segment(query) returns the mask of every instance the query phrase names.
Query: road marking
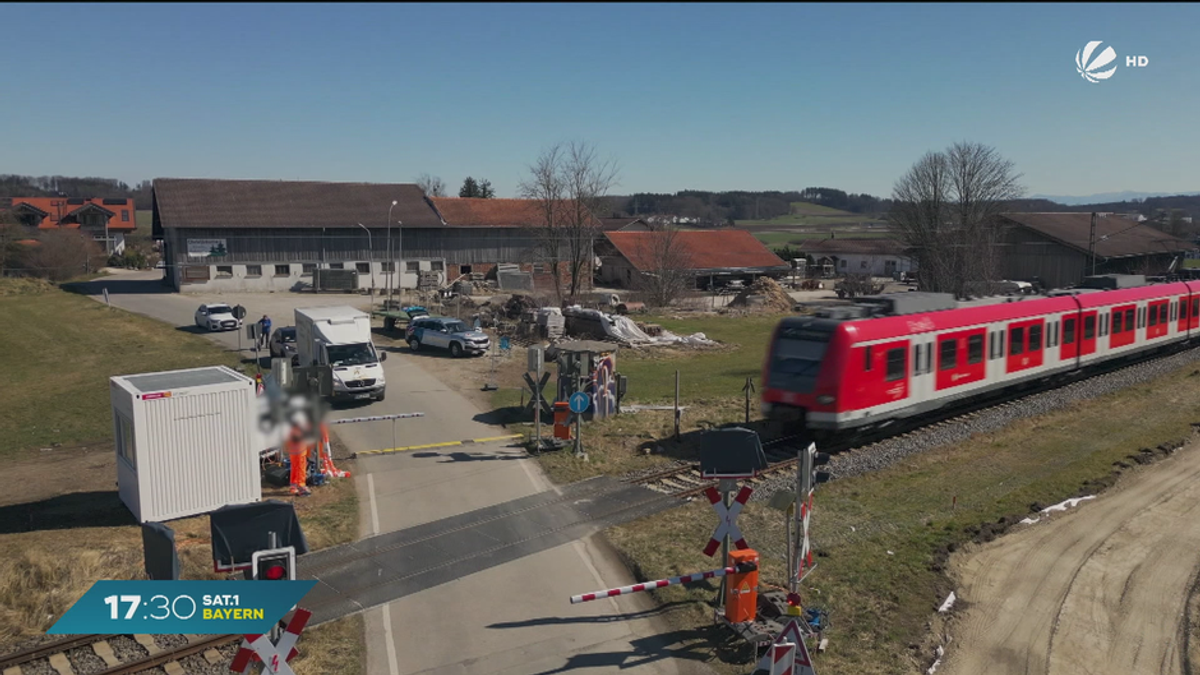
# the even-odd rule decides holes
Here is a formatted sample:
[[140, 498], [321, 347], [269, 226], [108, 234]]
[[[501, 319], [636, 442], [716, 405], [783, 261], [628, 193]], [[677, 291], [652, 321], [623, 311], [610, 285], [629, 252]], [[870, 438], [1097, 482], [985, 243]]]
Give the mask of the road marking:
[[399, 675], [398, 662], [392, 631], [390, 612], [390, 603], [386, 603], [381, 606], [385, 645], [389, 670], [392, 675]]
[[475, 439], [427, 444], [384, 449], [361, 451], [353, 453], [352, 457], [356, 458], [360, 456], [396, 453], [417, 450], [475, 444], [517, 439], [523, 438], [523, 434], [511, 434], [508, 435]]
[[367, 476], [371, 521], [371, 536], [379, 534], [379, 519], [374, 487], [373, 474], [368, 473]]

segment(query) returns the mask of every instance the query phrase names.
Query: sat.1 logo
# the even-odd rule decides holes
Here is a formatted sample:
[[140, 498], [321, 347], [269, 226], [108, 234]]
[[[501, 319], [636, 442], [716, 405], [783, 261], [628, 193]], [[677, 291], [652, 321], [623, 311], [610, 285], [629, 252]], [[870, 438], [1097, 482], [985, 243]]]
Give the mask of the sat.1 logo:
[[[1089, 41], [1083, 49], [1077, 51], [1075, 59], [1076, 68], [1081, 77], [1090, 83], [1098, 83], [1111, 77], [1116, 73], [1118, 55], [1111, 45], [1107, 46], [1097, 54], [1096, 50], [1104, 41]], [[1140, 55], [1131, 55], [1125, 57], [1125, 65], [1129, 68], [1141, 68], [1148, 66], [1148, 57]]]

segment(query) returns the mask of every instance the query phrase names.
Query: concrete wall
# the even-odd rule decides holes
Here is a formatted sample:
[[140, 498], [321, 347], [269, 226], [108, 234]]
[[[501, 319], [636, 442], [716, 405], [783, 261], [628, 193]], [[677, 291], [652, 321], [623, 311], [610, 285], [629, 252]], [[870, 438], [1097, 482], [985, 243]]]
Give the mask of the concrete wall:
[[[196, 293], [218, 291], [241, 292], [280, 292], [306, 290], [311, 288], [313, 277], [311, 271], [306, 273], [304, 263], [235, 263], [226, 265], [190, 263], [174, 267], [172, 277], [176, 288], [183, 293]], [[432, 271], [440, 264], [440, 283], [447, 283], [445, 260], [404, 260], [405, 274], [391, 274], [393, 287], [417, 288], [418, 272], [408, 271], [408, 266], [416, 262], [419, 271]], [[370, 274], [359, 272], [359, 288], [365, 290], [374, 286], [379, 292], [387, 287], [389, 275], [383, 272], [383, 262], [369, 263]], [[181, 283], [186, 268], [200, 269], [207, 268], [209, 280]], [[356, 269], [358, 264], [369, 265], [365, 263], [344, 262], [344, 269]], [[219, 274], [218, 268], [229, 268], [230, 275]], [[331, 264], [321, 264], [321, 268], [330, 268]], [[256, 265], [260, 274], [253, 274]], [[315, 264], [308, 269], [315, 269]]]

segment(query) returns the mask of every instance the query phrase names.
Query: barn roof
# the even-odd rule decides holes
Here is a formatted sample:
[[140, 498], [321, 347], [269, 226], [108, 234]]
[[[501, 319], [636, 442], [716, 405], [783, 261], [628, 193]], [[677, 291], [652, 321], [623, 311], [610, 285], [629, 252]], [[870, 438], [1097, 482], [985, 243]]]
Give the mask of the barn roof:
[[[1196, 249], [1195, 245], [1133, 220], [1115, 216], [1098, 216], [1096, 220], [1095, 243], [1095, 255], [1105, 258], [1115, 258], [1179, 252]], [[1090, 252], [1092, 214], [1085, 212], [1043, 212], [1039, 213], [1009, 213], [1003, 215], [1007, 220], [1068, 246], [1086, 253]]]
[[[429, 199], [447, 225], [453, 227], [489, 227], [512, 228], [538, 227], [543, 225], [545, 221], [540, 208], [542, 203], [537, 200], [523, 199], [472, 198], [436, 197]], [[602, 223], [596, 218], [593, 225], [600, 229]], [[565, 206], [575, 202], [563, 202]]]
[[[445, 225], [416, 184], [389, 184], [292, 181], [158, 178], [153, 181], [155, 227], [196, 229], [291, 228], [354, 228], [360, 222], [372, 228], [386, 226], [390, 209], [392, 225], [399, 221], [406, 227], [429, 228]], [[398, 203], [390, 208], [393, 200]]]
[[[690, 269], [697, 270], [787, 267], [786, 263], [768, 249], [748, 231], [733, 229], [715, 230], [676, 231], [676, 243], [690, 263]], [[663, 236], [661, 232], [604, 232], [605, 236], [626, 259], [639, 271], [652, 271], [655, 267], [653, 256], [655, 238]]]

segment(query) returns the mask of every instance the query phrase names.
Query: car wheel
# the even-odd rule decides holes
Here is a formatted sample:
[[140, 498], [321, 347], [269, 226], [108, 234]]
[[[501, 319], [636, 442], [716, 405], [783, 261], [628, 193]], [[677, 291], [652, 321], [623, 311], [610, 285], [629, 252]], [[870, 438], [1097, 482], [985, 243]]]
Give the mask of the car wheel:
[[376, 398], [377, 401], [384, 401], [385, 397], [385, 392], [381, 391], [377, 397]]
[[419, 350], [420, 344], [417, 338], [409, 338], [408, 344], [411, 351], [415, 352]]
[[452, 357], [457, 358], [462, 357], [463, 350], [460, 344], [456, 342], [450, 344], [450, 353]]

